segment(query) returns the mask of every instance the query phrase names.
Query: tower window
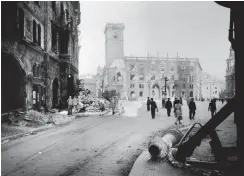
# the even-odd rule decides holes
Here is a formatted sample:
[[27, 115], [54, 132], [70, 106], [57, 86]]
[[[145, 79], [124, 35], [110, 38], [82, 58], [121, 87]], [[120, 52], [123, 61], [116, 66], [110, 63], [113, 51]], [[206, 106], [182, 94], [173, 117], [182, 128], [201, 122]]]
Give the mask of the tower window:
[[41, 27], [39, 23], [38, 28], [38, 45], [41, 46]]

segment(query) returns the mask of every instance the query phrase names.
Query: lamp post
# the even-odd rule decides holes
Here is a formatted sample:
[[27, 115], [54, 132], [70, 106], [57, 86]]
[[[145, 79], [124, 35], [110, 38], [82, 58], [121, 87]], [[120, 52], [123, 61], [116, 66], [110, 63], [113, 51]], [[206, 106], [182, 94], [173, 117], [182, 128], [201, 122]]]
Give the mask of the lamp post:
[[167, 95], [167, 81], [168, 81], [170, 80], [166, 77], [164, 78], [165, 84], [165, 95]]

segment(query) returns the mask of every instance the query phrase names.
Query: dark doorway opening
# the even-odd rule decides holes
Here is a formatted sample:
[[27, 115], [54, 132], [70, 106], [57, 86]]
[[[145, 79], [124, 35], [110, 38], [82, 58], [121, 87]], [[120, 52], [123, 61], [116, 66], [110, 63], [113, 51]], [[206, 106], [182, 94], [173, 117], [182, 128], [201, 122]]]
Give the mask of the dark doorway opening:
[[1, 89], [1, 93], [2, 97], [1, 100], [2, 104], [1, 109], [2, 107], [2, 113], [11, 111], [17, 109], [26, 107], [25, 106], [25, 97], [26, 99], [25, 84], [24, 80], [25, 78], [25, 74], [18, 62], [18, 61], [9, 55], [5, 53], [1, 53], [2, 60], [1, 73], [2, 74], [1, 79], [1, 85], [2, 85]]
[[58, 80], [56, 77], [53, 81], [52, 88], [53, 93], [53, 97], [52, 104], [53, 108], [57, 108], [58, 106], [58, 91], [59, 87]]
[[70, 75], [67, 79], [67, 93], [68, 97], [70, 96], [74, 96], [73, 95], [75, 91], [74, 81], [74, 77]]

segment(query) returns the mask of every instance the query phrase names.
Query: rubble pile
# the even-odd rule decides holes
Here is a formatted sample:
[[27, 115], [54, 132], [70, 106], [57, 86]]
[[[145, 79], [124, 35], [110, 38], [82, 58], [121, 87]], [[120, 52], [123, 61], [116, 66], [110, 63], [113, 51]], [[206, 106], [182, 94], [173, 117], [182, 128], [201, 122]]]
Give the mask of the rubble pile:
[[99, 98], [94, 95], [93, 93], [88, 93], [90, 94], [82, 93], [84, 94], [78, 97], [80, 103], [78, 104], [81, 106], [78, 106], [78, 112], [98, 112], [102, 111], [100, 109], [101, 104], [103, 104], [106, 111], [107, 109], [108, 111], [109, 105], [109, 101], [107, 101], [107, 100], [103, 98]]

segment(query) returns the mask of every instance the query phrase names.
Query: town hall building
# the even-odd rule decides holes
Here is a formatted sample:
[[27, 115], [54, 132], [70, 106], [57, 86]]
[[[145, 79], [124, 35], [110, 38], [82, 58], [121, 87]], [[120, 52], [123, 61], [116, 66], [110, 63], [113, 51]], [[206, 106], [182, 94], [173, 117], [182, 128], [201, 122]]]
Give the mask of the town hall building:
[[176, 57], [172, 58], [168, 57], [156, 57], [146, 56], [142, 57], [128, 56], [124, 56], [124, 32], [125, 26], [121, 23], [107, 23], [104, 31], [105, 37], [105, 68], [98, 68], [97, 79], [97, 95], [101, 94], [105, 91], [116, 91], [116, 94], [123, 98], [129, 98], [136, 99], [149, 97], [153, 97], [156, 99], [161, 99], [165, 95], [170, 98], [175, 97], [182, 97], [187, 98], [192, 97], [196, 99], [201, 98], [201, 77], [202, 69], [198, 58], [188, 58]]

